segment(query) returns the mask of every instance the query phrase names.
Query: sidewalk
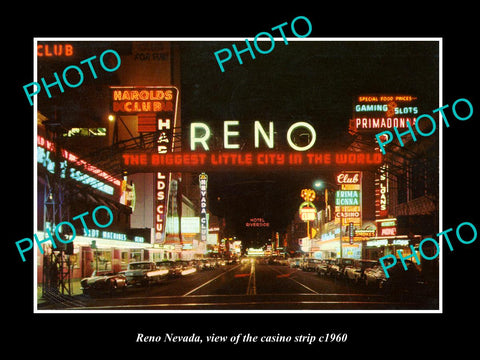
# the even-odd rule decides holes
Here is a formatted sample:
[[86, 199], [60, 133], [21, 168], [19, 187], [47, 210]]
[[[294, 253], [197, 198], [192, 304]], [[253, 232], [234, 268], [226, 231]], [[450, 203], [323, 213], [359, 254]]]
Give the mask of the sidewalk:
[[[83, 294], [81, 289], [79, 288], [81, 287], [80, 282], [81, 279], [74, 279], [70, 280], [70, 289], [71, 293], [70, 296], [82, 295]], [[38, 305], [44, 304], [48, 303], [48, 300], [43, 296], [44, 294], [43, 293], [42, 284], [37, 284], [37, 301]], [[64, 295], [65, 296], [69, 296], [67, 292], [65, 290]], [[59, 294], [61, 295], [61, 290]]]

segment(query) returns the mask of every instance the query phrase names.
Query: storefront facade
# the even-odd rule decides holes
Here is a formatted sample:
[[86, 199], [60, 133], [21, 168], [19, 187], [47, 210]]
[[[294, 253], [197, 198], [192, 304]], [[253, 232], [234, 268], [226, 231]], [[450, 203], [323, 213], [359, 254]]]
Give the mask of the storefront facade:
[[[91, 276], [94, 271], [104, 271], [119, 272], [127, 269], [128, 263], [135, 261], [149, 260], [152, 247], [150, 239], [140, 236], [135, 236], [133, 240], [129, 240], [126, 236], [124, 240], [118, 240], [110, 239], [112, 232], [99, 232], [98, 236], [76, 236], [73, 242], [73, 255], [64, 255], [64, 272], [68, 272], [70, 279], [78, 279]], [[55, 251], [55, 257], [52, 257], [52, 248], [49, 244], [42, 247], [43, 253], [37, 248], [37, 282], [42, 284], [44, 276], [44, 271], [51, 261], [59, 262], [59, 252]], [[43, 239], [45, 235], [41, 230], [37, 235], [39, 239]], [[116, 233], [117, 236], [127, 235]]]

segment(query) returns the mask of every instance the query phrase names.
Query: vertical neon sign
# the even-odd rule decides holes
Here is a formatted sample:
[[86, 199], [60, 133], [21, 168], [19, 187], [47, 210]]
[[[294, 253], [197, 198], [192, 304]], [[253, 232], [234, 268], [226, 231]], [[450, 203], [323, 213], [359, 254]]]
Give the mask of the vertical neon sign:
[[208, 233], [207, 205], [207, 192], [208, 176], [204, 172], [199, 175], [200, 199], [200, 227], [201, 241], [207, 241]]
[[388, 217], [389, 191], [388, 172], [388, 164], [383, 164], [378, 170], [375, 174], [375, 214], [377, 219], [380, 219]]

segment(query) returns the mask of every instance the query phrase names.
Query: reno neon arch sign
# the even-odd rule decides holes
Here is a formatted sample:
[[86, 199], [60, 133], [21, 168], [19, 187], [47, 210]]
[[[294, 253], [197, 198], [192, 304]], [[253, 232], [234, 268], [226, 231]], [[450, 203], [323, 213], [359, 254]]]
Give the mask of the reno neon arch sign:
[[[295, 151], [306, 151], [310, 149], [315, 145], [317, 138], [315, 129], [311, 124], [301, 121], [293, 124], [287, 129], [286, 139], [289, 146]], [[195, 152], [200, 144], [203, 151], [211, 151], [208, 142], [212, 134], [210, 127], [206, 123], [198, 122], [194, 122], [190, 124], [190, 150]], [[262, 138], [264, 143], [268, 149], [274, 149], [274, 121], [269, 121], [267, 130], [263, 127], [260, 121], [254, 121], [254, 146], [256, 149], [260, 147], [260, 138]], [[240, 136], [240, 132], [233, 128], [240, 125], [239, 120], [227, 120], [223, 122], [223, 149], [240, 149], [240, 144], [231, 142], [233, 138]], [[292, 139], [293, 133], [299, 129], [305, 129], [309, 134], [310, 141], [306, 145], [300, 146]]]
[[[384, 159], [379, 151], [363, 152], [341, 151], [319, 151], [313, 148], [317, 140], [317, 134], [315, 129], [311, 124], [302, 121], [293, 123], [286, 132], [286, 140], [290, 149], [289, 151], [275, 151], [275, 124], [271, 120], [265, 128], [260, 121], [253, 121], [253, 150], [247, 150], [242, 148], [239, 128], [240, 122], [236, 120], [223, 121], [222, 145], [217, 144], [213, 150], [210, 142], [213, 132], [208, 124], [201, 122], [191, 122], [190, 127], [188, 150], [166, 153], [140, 152], [136, 151], [123, 153], [120, 160], [123, 168], [130, 172], [149, 172], [158, 170], [176, 172], [217, 171], [269, 169], [275, 170], [288, 169], [286, 170], [316, 168], [320, 167], [359, 168], [380, 165]], [[299, 133], [308, 140], [299, 145], [295, 140]], [[219, 135], [216, 131], [215, 136], [218, 141]]]

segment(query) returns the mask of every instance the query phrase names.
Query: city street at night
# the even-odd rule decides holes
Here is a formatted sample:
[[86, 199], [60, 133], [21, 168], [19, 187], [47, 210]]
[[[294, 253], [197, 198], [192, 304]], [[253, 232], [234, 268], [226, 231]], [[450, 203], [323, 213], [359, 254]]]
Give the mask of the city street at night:
[[373, 285], [367, 286], [363, 283], [355, 283], [346, 279], [337, 279], [320, 275], [313, 271], [307, 271], [283, 265], [272, 264], [260, 259], [247, 259], [241, 264], [226, 265], [210, 271], [198, 271], [180, 278], [168, 279], [147, 288], [131, 288], [112, 294], [98, 294], [90, 296], [80, 295], [63, 300], [59, 297], [53, 302], [40, 305], [40, 309], [117, 311], [122, 310], [138, 311], [147, 310], [185, 310], [190, 311], [213, 310], [290, 310], [358, 310], [431, 309], [435, 300], [431, 297], [419, 296], [419, 294], [392, 294]]
[[[210, 40], [114, 39], [110, 41], [38, 39], [37, 48], [39, 81], [25, 85], [26, 102], [36, 101], [36, 223], [34, 264], [38, 311], [60, 308], [71, 310], [260, 310], [437, 310], [441, 307], [438, 251], [429, 239], [439, 232], [439, 140], [434, 118], [417, 123], [417, 118], [438, 108], [439, 39], [386, 41], [324, 40], [301, 41], [296, 31], [288, 45], [272, 38], [275, 53], [244, 64], [223, 61], [220, 68], [214, 54], [231, 52], [231, 42]], [[15, 244], [23, 262], [34, 247], [33, 239], [23, 238]], [[471, 104], [465, 99], [452, 105], [453, 114], [462, 119], [472, 116], [464, 111]], [[299, 15], [292, 23], [308, 33], [310, 19]], [[255, 50], [238, 52], [247, 59]], [[87, 295], [77, 293], [78, 283]], [[111, 295], [95, 294], [101, 288]], [[43, 91], [32, 91], [43, 83]], [[420, 76], [424, 81], [411, 83]]]

